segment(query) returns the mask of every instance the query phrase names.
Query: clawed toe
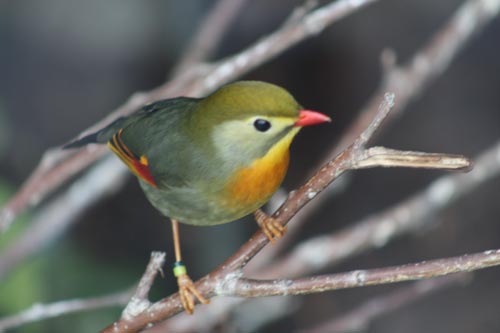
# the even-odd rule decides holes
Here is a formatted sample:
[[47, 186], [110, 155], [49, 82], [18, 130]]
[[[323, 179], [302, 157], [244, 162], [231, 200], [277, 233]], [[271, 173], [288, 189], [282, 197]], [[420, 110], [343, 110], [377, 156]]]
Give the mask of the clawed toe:
[[260, 210], [255, 212], [255, 216], [257, 223], [270, 242], [274, 244], [276, 240], [280, 238], [284, 235], [286, 231], [286, 227], [282, 225], [275, 219], [269, 216]]
[[187, 313], [192, 314], [194, 310], [195, 304], [195, 299], [197, 299], [200, 303], [207, 304], [209, 303], [209, 300], [202, 296], [200, 292], [196, 288], [190, 277], [186, 274], [180, 274], [177, 278], [179, 289], [179, 293], [182, 305]]

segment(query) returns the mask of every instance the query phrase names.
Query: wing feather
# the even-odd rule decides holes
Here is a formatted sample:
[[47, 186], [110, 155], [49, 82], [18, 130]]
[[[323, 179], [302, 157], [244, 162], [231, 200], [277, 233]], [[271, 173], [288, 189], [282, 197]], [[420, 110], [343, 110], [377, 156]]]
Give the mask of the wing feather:
[[120, 129], [117, 133], [113, 135], [111, 139], [107, 143], [109, 147], [127, 166], [135, 175], [153, 187], [158, 187], [153, 177], [149, 168], [149, 164], [148, 159], [145, 155], [139, 156], [132, 152], [124, 143], [121, 138], [121, 136], [123, 129]]

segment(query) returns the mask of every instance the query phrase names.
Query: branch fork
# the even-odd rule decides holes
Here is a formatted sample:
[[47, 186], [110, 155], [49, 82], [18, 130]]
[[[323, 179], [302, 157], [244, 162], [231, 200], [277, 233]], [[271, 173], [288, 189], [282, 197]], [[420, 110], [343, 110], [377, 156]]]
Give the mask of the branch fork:
[[136, 289], [122, 313], [122, 319], [128, 321], [133, 320], [133, 318], [147, 310], [152, 305], [148, 298], [149, 292], [158, 273], [163, 275], [162, 268], [165, 262], [166, 253], [162, 252], [152, 252], [150, 260], [146, 268], [145, 272], [140, 280]]

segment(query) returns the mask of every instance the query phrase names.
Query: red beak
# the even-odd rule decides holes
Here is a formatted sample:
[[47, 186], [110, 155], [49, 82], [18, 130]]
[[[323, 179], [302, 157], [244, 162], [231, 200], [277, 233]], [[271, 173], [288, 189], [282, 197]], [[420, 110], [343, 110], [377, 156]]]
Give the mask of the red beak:
[[326, 122], [331, 122], [331, 118], [324, 114], [315, 111], [307, 110], [300, 110], [299, 113], [299, 117], [297, 121], [295, 122], [294, 126], [299, 127], [314, 125]]

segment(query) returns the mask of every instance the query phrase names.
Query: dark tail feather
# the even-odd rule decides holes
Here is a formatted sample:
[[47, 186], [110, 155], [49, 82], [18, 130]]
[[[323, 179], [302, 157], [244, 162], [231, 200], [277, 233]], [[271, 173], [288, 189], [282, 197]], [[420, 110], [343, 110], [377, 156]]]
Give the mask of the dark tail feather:
[[120, 117], [114, 121], [110, 124], [94, 133], [88, 135], [84, 137], [71, 142], [67, 144], [62, 147], [64, 149], [78, 148], [92, 143], [104, 144], [105, 143], [112, 138], [114, 134], [118, 132], [123, 126], [129, 117]]
[[93, 143], [101, 143], [99, 142], [98, 141], [98, 134], [100, 133], [98, 130], [98, 132], [88, 135], [80, 139], [78, 139], [67, 144], [62, 147], [64, 149], [68, 149], [77, 148]]

